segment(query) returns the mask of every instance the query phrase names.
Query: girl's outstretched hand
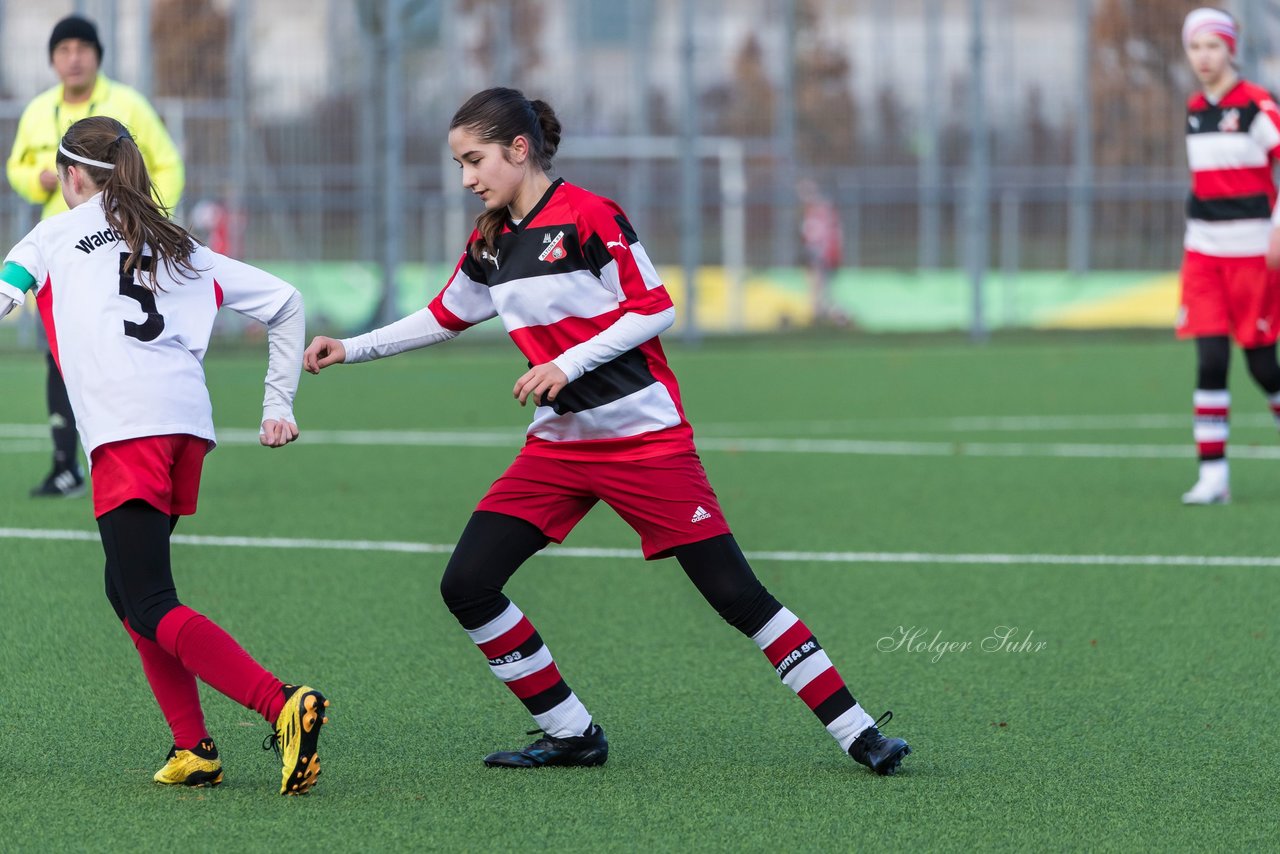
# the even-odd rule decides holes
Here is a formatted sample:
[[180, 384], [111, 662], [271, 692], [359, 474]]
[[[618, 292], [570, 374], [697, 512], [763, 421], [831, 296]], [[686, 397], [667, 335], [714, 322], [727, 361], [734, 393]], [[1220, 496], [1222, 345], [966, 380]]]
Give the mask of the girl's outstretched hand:
[[513, 390], [514, 396], [523, 407], [530, 396], [535, 405], [546, 405], [555, 399], [560, 390], [569, 382], [564, 372], [551, 361], [534, 367], [518, 379]]
[[303, 367], [312, 374], [318, 374], [322, 369], [334, 364], [341, 364], [345, 359], [345, 349], [340, 340], [324, 336], [316, 336], [303, 353]]

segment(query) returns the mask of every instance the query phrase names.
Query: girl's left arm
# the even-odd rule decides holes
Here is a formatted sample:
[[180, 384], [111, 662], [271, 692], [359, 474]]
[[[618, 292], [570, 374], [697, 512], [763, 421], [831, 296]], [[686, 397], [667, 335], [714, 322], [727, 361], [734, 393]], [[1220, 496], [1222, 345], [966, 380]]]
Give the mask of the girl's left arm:
[[523, 406], [530, 396], [537, 405], [554, 400], [563, 388], [589, 371], [616, 358], [655, 337], [672, 325], [675, 314], [674, 306], [652, 314], [626, 312], [607, 328], [586, 341], [570, 348], [550, 362], [534, 366], [518, 379], [513, 389], [513, 395]]
[[201, 245], [193, 257], [194, 265], [211, 278], [220, 296], [220, 305], [252, 318], [268, 327], [268, 367], [265, 382], [260, 437], [261, 445], [279, 447], [297, 439], [298, 431], [292, 409], [300, 375], [305, 335], [305, 315], [302, 296], [292, 285], [260, 269], [212, 251]]
[[670, 328], [675, 319], [675, 307], [670, 307], [654, 314], [625, 313], [610, 326], [590, 339], [567, 350], [552, 361], [567, 377], [568, 382], [572, 382], [587, 372], [631, 350]]
[[652, 339], [671, 326], [675, 316], [675, 309], [658, 274], [632, 227], [620, 208], [610, 202], [598, 200], [581, 208], [580, 233], [587, 235], [583, 251], [588, 267], [604, 286], [616, 296], [622, 313], [614, 323], [586, 341], [570, 348], [550, 362], [535, 366], [518, 380], [513, 391], [522, 406], [531, 395], [537, 403], [554, 400], [562, 388], [592, 370]]
[[295, 290], [267, 324], [268, 346], [268, 367], [266, 376], [260, 437], [260, 442], [267, 447], [281, 447], [297, 438], [298, 430], [292, 408], [298, 386], [305, 340], [305, 311], [301, 294]]
[[[1265, 153], [1269, 167], [1273, 167], [1280, 159], [1280, 110], [1271, 98], [1264, 98], [1259, 105], [1259, 112], [1255, 117], [1249, 128], [1249, 134]], [[1269, 235], [1265, 258], [1266, 267], [1273, 270], [1280, 269], [1280, 198], [1273, 207], [1271, 218], [1272, 228]]]
[[614, 323], [590, 339], [569, 349], [552, 361], [571, 382], [590, 371], [664, 332], [674, 323], [675, 309], [662, 281], [634, 229], [620, 208], [610, 201], [598, 199], [580, 209], [582, 233], [589, 235], [584, 242], [584, 253], [588, 266], [606, 288], [617, 297], [622, 313]]

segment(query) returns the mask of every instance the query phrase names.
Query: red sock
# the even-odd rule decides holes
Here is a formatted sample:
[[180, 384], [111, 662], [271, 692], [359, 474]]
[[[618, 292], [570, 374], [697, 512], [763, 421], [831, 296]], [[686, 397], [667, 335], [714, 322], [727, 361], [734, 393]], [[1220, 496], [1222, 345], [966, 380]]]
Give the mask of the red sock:
[[123, 625], [137, 649], [145, 675], [160, 708], [172, 732], [174, 745], [180, 749], [190, 749], [209, 737], [204, 720], [195, 677], [183, 667], [177, 659], [163, 650], [156, 642], [146, 639], [133, 630], [126, 620]]
[[260, 714], [273, 725], [286, 702], [281, 690], [283, 683], [258, 663], [228, 634], [208, 618], [185, 606], [178, 606], [164, 615], [157, 628], [157, 644], [180, 661], [183, 667], [223, 694]]

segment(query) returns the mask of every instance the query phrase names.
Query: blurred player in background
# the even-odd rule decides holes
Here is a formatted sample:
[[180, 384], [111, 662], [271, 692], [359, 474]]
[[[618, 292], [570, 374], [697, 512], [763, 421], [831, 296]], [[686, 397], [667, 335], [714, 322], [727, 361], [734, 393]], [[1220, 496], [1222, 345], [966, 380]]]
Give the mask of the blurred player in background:
[[1194, 436], [1200, 460], [1198, 482], [1181, 498], [1186, 505], [1226, 504], [1230, 499], [1227, 447], [1230, 403], [1228, 380], [1232, 337], [1244, 351], [1249, 373], [1268, 399], [1272, 412], [1280, 423], [1280, 366], [1275, 345], [1280, 331], [1280, 209], [1271, 165], [1280, 158], [1280, 112], [1268, 91], [1239, 77], [1234, 64], [1238, 34], [1234, 18], [1219, 9], [1200, 8], [1187, 15], [1182, 30], [1183, 46], [1202, 89], [1188, 100], [1186, 127], [1188, 160], [1192, 180], [1181, 274], [1182, 290], [1176, 332], [1180, 338], [1194, 338], [1197, 349], [1197, 380], [1194, 395]]
[[[302, 296], [284, 281], [200, 246], [157, 205], [140, 149], [120, 121], [100, 116], [76, 121], [56, 147], [56, 167], [68, 210], [43, 221], [9, 253], [0, 272], [0, 318], [32, 293], [39, 308], [55, 360], [63, 373], [91, 466], [94, 508], [106, 558], [106, 594], [141, 657], [144, 673], [174, 736], [168, 760], [153, 779], [165, 784], [214, 785], [222, 781], [222, 764], [205, 725], [195, 677], [264, 717], [275, 729], [272, 743], [282, 755], [282, 795], [306, 792], [320, 772], [316, 746], [327, 700], [313, 688], [285, 684], [261, 666], [218, 625], [178, 601], [170, 564], [170, 535], [180, 516], [194, 514], [204, 458], [214, 444], [212, 408], [201, 365], [216, 313], [223, 305], [268, 325], [269, 361], [259, 441], [278, 448], [298, 437], [292, 406], [299, 376], [305, 332]], [[306, 629], [305, 618], [292, 630]]]
[[[94, 115], [110, 115], [130, 128], [145, 159], [161, 203], [172, 210], [177, 205], [184, 185], [184, 168], [176, 147], [156, 113], [140, 93], [98, 73], [104, 51], [93, 23], [74, 14], [57, 22], [51, 34], [48, 47], [51, 64], [61, 83], [35, 97], [22, 112], [7, 165], [7, 176], [15, 191], [29, 201], [42, 206], [42, 220], [68, 209], [58, 188], [55, 157], [58, 141], [75, 120]], [[73, 497], [85, 492], [84, 476], [78, 460], [75, 419], [65, 385], [51, 354], [47, 352], [47, 404], [54, 449], [50, 473], [31, 492], [32, 497]]]
[[821, 191], [813, 180], [805, 179], [797, 184], [797, 193], [802, 205], [801, 235], [809, 278], [814, 324], [848, 325], [848, 316], [834, 304], [831, 294], [832, 280], [842, 261], [843, 251], [843, 230], [839, 214], [835, 206]]
[[[520, 565], [552, 541], [561, 542], [598, 500], [607, 503], [639, 534], [646, 559], [675, 556], [693, 584], [726, 621], [756, 642], [786, 686], [796, 692], [851, 758], [881, 774], [892, 774], [910, 749], [902, 739], [885, 737], [855, 699], [810, 630], [761, 585], [730, 531], [694, 446], [677, 384], [657, 336], [672, 324], [676, 309], [625, 214], [613, 202], [548, 175], [562, 130], [550, 105], [501, 87], [473, 95], [454, 115], [447, 138], [465, 187], [480, 197], [485, 208], [451, 279], [426, 309], [380, 329], [343, 341], [317, 336], [304, 354], [304, 366], [314, 374], [333, 364], [377, 359], [452, 339], [473, 325], [498, 316], [531, 368], [514, 383], [513, 395], [535, 407], [525, 447], [479, 503], [452, 554], [440, 584], [444, 601], [502, 681], [531, 713], [543, 737], [521, 749], [492, 753], [483, 760], [491, 767], [599, 766], [609, 755], [604, 731], [563, 679], [548, 648], [523, 612], [501, 592]], [[564, 591], [577, 602], [599, 591]]]

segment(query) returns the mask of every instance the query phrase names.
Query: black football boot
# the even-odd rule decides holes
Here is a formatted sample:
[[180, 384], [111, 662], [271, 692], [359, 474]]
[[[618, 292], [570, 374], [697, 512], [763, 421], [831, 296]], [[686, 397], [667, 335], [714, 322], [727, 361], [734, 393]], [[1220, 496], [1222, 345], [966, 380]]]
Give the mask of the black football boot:
[[[608, 743], [602, 727], [593, 723], [583, 735], [563, 738], [550, 737], [546, 735], [520, 750], [492, 753], [484, 758], [485, 765], [491, 767], [531, 768], [547, 766], [596, 766], [604, 764], [608, 755]], [[540, 729], [529, 731], [530, 735], [544, 732]]]
[[904, 757], [911, 753], [911, 749], [904, 740], [897, 738], [889, 738], [882, 735], [877, 727], [883, 723], [888, 723], [892, 718], [892, 712], [888, 711], [858, 736], [847, 751], [853, 759], [881, 775], [891, 775], [897, 770]]

